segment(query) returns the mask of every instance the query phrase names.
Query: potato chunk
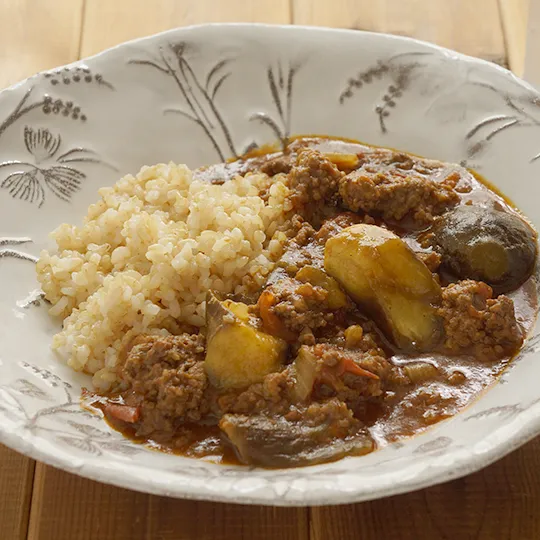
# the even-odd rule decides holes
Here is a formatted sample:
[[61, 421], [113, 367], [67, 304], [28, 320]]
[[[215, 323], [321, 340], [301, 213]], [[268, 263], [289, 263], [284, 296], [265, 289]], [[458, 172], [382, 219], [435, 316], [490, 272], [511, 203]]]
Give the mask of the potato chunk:
[[226, 389], [246, 387], [253, 383], [261, 381], [266, 375], [279, 369], [285, 359], [286, 343], [281, 339], [267, 334], [257, 329], [250, 317], [247, 306], [239, 302], [234, 302], [230, 300], [220, 301], [210, 292], [207, 302], [206, 316], [208, 333], [207, 340], [207, 351], [205, 361], [205, 369], [211, 383], [220, 388]]
[[441, 325], [435, 310], [441, 299], [441, 288], [427, 267], [417, 257], [404, 241], [388, 230], [373, 225], [357, 224], [344, 230], [326, 242], [324, 264], [326, 272], [336, 279], [353, 299], [374, 318], [388, 338], [403, 350], [419, 351], [432, 349], [441, 338]]

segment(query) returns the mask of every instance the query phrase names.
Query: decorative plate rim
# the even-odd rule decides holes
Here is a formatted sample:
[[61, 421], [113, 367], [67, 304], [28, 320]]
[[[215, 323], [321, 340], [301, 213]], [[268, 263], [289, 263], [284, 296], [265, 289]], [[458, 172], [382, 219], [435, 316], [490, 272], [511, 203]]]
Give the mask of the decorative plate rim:
[[[383, 483], [375, 487], [346, 489], [335, 484], [326, 483], [321, 494], [321, 490], [313, 491], [306, 489], [300, 494], [292, 492], [284, 499], [265, 487], [258, 487], [246, 492], [239, 490], [212, 490], [204, 484], [191, 485], [187, 474], [184, 482], [174, 482], [183, 476], [177, 469], [173, 480], [168, 483], [157, 480], [150, 482], [141, 475], [136, 475], [126, 480], [126, 468], [132, 472], [145, 469], [133, 461], [126, 467], [112, 467], [96, 460], [66, 459], [49, 448], [40, 446], [40, 438], [35, 435], [0, 426], [0, 443], [41, 462], [87, 478], [146, 493], [171, 496], [175, 498], [281, 506], [296, 506], [329, 505], [359, 502], [421, 489], [464, 476], [479, 470], [496, 461], [527, 442], [540, 433], [540, 404], [536, 403], [510, 422], [494, 431], [491, 435], [479, 443], [468, 447], [466, 453], [459, 453], [447, 463], [434, 463], [429, 466], [433, 471], [428, 475], [410, 476], [395, 483], [395, 472]], [[279, 25], [259, 23], [209, 23], [176, 28], [152, 35], [127, 41], [93, 55], [59, 67], [64, 68], [99, 59], [114, 51], [137, 44], [148, 43], [166, 36], [180, 36], [211, 27], [235, 29], [265, 28], [292, 34], [298, 33], [355, 35], [369, 37], [375, 40], [414, 44], [441, 56], [479, 66], [484, 70], [499, 73], [522, 89], [539, 97], [540, 93], [533, 87], [502, 66], [414, 38], [358, 30], [340, 29], [313, 26]], [[22, 87], [30, 80], [50, 70], [45, 70], [0, 91], [0, 95], [15, 91]], [[465, 410], [457, 414], [463, 415]]]

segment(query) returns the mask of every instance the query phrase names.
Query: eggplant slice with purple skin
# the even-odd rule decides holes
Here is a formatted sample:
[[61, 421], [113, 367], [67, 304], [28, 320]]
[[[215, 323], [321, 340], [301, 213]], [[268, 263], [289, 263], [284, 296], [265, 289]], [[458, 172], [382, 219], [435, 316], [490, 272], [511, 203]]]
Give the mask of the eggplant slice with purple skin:
[[324, 403], [316, 404], [320, 410], [314, 411], [312, 406], [306, 409], [292, 412], [293, 419], [281, 416], [227, 414], [221, 420], [219, 424], [228, 441], [234, 448], [240, 461], [246, 464], [267, 467], [294, 467], [312, 465], [337, 460], [350, 455], [358, 456], [366, 454], [374, 450], [375, 444], [369, 433], [358, 420], [352, 418], [352, 413], [336, 400], [331, 399]]
[[432, 226], [433, 246], [443, 257], [443, 264], [449, 272], [461, 279], [472, 279], [482, 281], [493, 287], [497, 294], [512, 291], [525, 282], [532, 274], [537, 256], [537, 234], [517, 213], [509, 209], [489, 208], [471, 205], [461, 205], [443, 216]]

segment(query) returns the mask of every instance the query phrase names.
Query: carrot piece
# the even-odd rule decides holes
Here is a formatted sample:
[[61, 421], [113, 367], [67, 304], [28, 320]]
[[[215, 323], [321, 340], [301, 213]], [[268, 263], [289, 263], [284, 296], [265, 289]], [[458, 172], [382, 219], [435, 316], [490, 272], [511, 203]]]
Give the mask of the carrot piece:
[[360, 376], [373, 379], [375, 380], [379, 380], [379, 376], [361, 367], [355, 362], [351, 359], [343, 359], [338, 369], [339, 376], [344, 373], [349, 373]]
[[126, 405], [111, 403], [106, 403], [108, 404], [104, 407], [104, 411], [106, 415], [118, 420], [128, 423], [133, 423], [137, 422], [140, 418], [140, 407], [135, 407]]
[[287, 329], [279, 318], [271, 310], [272, 306], [276, 303], [276, 297], [269, 291], [265, 289], [259, 298], [258, 304], [260, 316], [263, 322], [263, 327], [266, 332], [270, 334], [281, 338], [287, 341], [294, 341], [297, 337], [296, 335]]

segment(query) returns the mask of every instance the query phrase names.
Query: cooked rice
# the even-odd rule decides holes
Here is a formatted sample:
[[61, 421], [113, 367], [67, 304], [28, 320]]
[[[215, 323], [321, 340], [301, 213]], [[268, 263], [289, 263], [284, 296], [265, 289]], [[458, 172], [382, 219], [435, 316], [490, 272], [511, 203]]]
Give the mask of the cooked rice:
[[204, 324], [207, 290], [243, 294], [263, 284], [281, 253], [287, 238], [283, 231], [289, 206], [288, 189], [282, 181], [255, 174], [235, 178], [219, 186], [193, 179], [191, 171], [185, 166], [171, 163], [142, 168], [138, 175], [124, 177], [114, 187], [100, 189], [101, 201], [90, 206], [82, 227], [64, 224], [51, 234], [57, 245], [56, 253], [42, 252], [37, 267], [38, 277], [47, 299], [52, 303], [51, 314], [65, 318], [62, 331], [54, 337], [53, 348], [66, 358], [71, 367], [93, 374], [95, 387], [106, 390], [116, 379], [115, 368], [120, 350], [131, 337], [141, 333], [174, 328], [178, 322], [200, 326]]

